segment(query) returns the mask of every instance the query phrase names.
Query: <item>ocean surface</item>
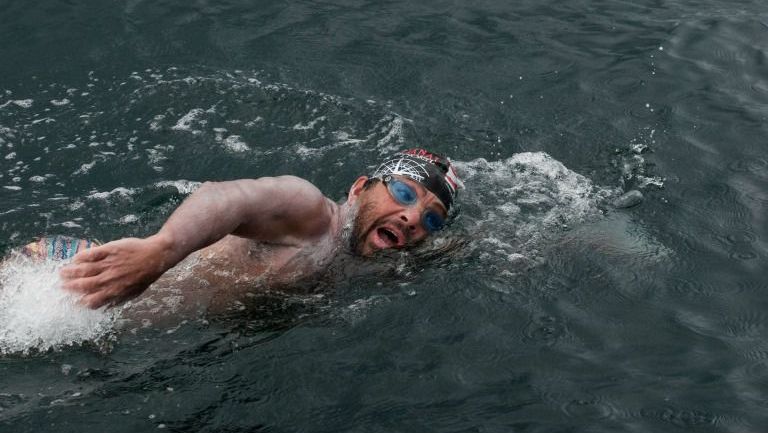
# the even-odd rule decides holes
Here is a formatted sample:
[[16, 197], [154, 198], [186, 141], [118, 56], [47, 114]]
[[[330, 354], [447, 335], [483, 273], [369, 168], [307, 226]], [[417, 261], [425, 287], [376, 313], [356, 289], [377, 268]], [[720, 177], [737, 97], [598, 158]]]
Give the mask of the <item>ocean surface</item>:
[[758, 0], [388, 1], [192, 1], [0, 0], [0, 256], [46, 233], [102, 240], [152, 234], [199, 182], [287, 174], [305, 177], [334, 199], [341, 199], [352, 182], [393, 151], [420, 146], [451, 156], [467, 186], [460, 197], [461, 214], [449, 228], [418, 251], [381, 257], [388, 270], [339, 270], [330, 283], [307, 295], [258, 294], [251, 306], [224, 316], [122, 329], [120, 311], [84, 311], [57, 288], [56, 263], [33, 264], [9, 260], [0, 271], [0, 432], [479, 432], [768, 432], [768, 6]]

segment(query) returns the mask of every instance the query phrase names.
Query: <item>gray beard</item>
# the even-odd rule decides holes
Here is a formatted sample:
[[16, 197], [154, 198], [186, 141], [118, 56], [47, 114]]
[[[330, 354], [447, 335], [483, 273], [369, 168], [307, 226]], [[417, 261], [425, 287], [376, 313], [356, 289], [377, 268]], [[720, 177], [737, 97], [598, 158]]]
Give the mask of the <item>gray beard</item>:
[[342, 239], [352, 253], [358, 255], [361, 253], [362, 244], [364, 243], [366, 233], [362, 233], [362, 217], [368, 213], [373, 208], [373, 204], [369, 203], [361, 209], [357, 203], [351, 208], [343, 227], [342, 232]]
[[357, 247], [359, 247], [359, 242], [358, 238], [359, 234], [358, 221], [359, 208], [357, 204], [353, 204], [350, 208], [342, 225], [340, 236], [341, 236], [341, 245], [346, 246], [349, 251], [353, 253], [357, 253]]

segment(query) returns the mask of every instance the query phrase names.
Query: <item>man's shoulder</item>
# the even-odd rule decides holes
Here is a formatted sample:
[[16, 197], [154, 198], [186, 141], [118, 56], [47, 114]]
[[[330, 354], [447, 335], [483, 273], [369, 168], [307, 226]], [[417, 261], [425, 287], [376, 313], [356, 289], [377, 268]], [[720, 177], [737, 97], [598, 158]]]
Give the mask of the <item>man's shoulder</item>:
[[287, 191], [295, 191], [310, 194], [324, 196], [320, 189], [311, 182], [303, 178], [293, 175], [279, 175], [277, 176], [268, 176], [250, 179], [240, 179], [238, 182], [260, 184], [269, 187]]
[[303, 236], [312, 237], [322, 236], [334, 227], [332, 222], [339, 210], [337, 204], [329, 198], [313, 183], [303, 178], [292, 175], [282, 175], [271, 178], [276, 185], [281, 194], [274, 199], [287, 202], [283, 216], [288, 220], [293, 220], [294, 224], [300, 225]]
[[279, 183], [280, 187], [284, 192], [288, 193], [288, 197], [294, 200], [300, 200], [310, 206], [314, 205], [320, 208], [321, 211], [331, 211], [334, 209], [325, 209], [329, 206], [334, 207], [337, 205], [328, 197], [313, 183], [303, 178], [293, 175], [281, 175], [273, 178], [275, 182]]
[[[290, 199], [293, 203], [304, 204], [323, 203], [327, 198], [318, 187], [311, 182], [303, 178], [293, 175], [280, 175], [278, 176], [267, 176], [256, 178], [244, 178], [232, 181], [224, 182], [233, 185], [238, 190], [242, 192], [246, 199], [250, 199], [253, 194], [265, 194], [271, 195], [273, 204], [283, 202], [279, 199]], [[218, 182], [205, 182], [215, 184]]]
[[301, 184], [307, 184], [314, 187], [314, 184], [307, 180], [301, 177], [294, 175], [287, 174], [285, 175], [281, 175], [275, 176], [272, 178], [283, 182], [293, 182]]

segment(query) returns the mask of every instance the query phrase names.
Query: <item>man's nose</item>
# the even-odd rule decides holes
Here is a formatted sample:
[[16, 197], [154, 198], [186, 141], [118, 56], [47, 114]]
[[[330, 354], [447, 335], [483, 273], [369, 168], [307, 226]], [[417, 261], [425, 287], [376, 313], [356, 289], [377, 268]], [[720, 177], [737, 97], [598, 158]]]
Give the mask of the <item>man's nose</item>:
[[421, 208], [418, 206], [411, 206], [403, 209], [403, 210], [400, 214], [400, 218], [407, 227], [411, 235], [418, 235], [421, 230]]

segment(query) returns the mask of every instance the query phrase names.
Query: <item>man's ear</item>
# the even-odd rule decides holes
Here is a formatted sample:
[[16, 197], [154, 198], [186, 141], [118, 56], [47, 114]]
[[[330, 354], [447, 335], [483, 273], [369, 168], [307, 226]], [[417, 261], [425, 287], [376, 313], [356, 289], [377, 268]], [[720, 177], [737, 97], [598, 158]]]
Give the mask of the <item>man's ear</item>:
[[369, 178], [366, 176], [359, 176], [356, 180], [351, 187], [348, 194], [348, 202], [353, 203], [363, 190], [366, 182]]

